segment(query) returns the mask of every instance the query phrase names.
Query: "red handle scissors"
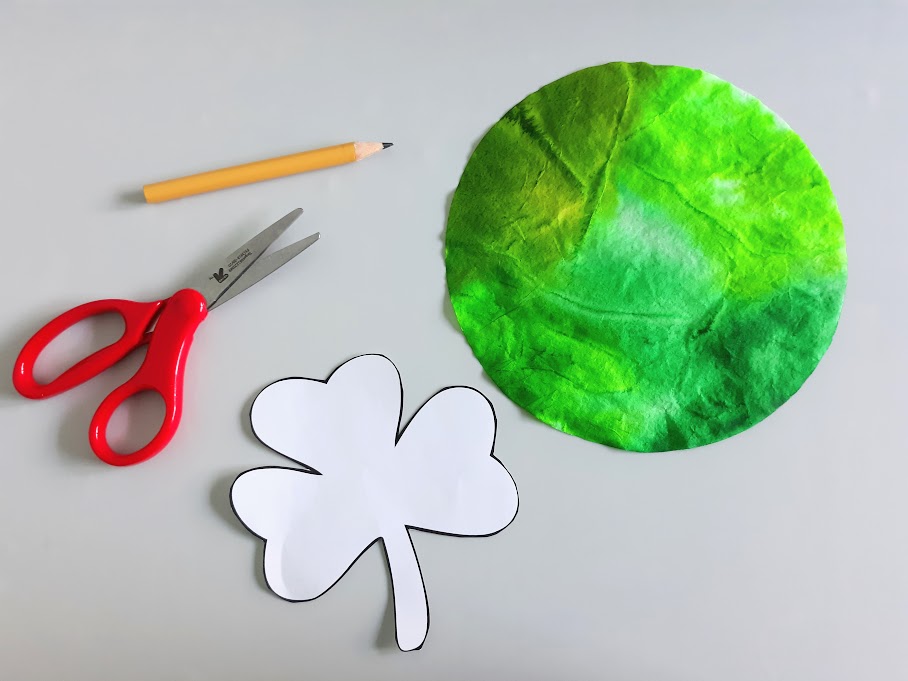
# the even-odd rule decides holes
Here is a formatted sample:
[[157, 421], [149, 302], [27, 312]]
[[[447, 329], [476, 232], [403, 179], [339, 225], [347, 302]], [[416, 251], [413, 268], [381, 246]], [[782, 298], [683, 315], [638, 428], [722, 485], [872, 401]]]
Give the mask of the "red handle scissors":
[[[46, 398], [68, 390], [107, 370], [138, 347], [148, 344], [146, 357], [137, 372], [102, 401], [92, 419], [89, 430], [89, 442], [94, 453], [108, 464], [122, 466], [143, 462], [160, 452], [174, 436], [182, 415], [182, 391], [185, 362], [196, 329], [212, 309], [234, 297], [277, 269], [317, 241], [320, 234], [314, 234], [263, 258], [263, 253], [302, 213], [302, 209], [296, 209], [258, 234], [224, 259], [217, 271], [195, 285], [179, 290], [169, 298], [146, 303], [115, 299], [93, 301], [68, 310], [44, 326], [25, 344], [16, 361], [12, 382], [19, 393], [30, 399]], [[40, 384], [33, 378], [36, 359], [53, 339], [78, 322], [100, 314], [119, 313], [125, 322], [125, 330], [121, 338], [78, 362], [50, 383]], [[127, 399], [143, 391], [158, 392], [165, 402], [165, 418], [157, 434], [142, 449], [122, 455], [111, 448], [106, 437], [108, 423], [116, 409]]]

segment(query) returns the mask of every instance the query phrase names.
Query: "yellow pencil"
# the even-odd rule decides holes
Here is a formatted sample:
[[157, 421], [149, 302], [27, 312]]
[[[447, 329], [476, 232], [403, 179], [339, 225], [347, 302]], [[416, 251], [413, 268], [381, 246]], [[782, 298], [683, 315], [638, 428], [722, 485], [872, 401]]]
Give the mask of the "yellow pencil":
[[343, 144], [225, 168], [146, 185], [143, 189], [146, 202], [156, 203], [217, 190], [276, 178], [362, 160], [389, 147], [393, 143], [365, 142], [352, 142]]

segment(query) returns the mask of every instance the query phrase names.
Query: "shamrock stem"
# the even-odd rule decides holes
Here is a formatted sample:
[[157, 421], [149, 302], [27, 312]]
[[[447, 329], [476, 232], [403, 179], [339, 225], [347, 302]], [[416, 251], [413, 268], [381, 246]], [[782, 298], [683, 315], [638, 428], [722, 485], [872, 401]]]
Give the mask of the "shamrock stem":
[[419, 648], [423, 643], [427, 635], [429, 620], [427, 599], [419, 565], [407, 528], [403, 527], [398, 531], [382, 537], [391, 574], [397, 642], [402, 651], [409, 651]]

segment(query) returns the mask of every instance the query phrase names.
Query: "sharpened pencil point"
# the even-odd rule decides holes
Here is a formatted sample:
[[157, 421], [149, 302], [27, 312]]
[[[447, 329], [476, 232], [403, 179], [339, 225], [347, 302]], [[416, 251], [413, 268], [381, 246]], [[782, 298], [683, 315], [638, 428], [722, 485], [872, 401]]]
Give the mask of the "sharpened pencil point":
[[354, 142], [354, 148], [355, 160], [361, 160], [379, 152], [392, 145], [391, 143], [373, 142]]
[[393, 143], [385, 142], [382, 143], [383, 149], [393, 146]]

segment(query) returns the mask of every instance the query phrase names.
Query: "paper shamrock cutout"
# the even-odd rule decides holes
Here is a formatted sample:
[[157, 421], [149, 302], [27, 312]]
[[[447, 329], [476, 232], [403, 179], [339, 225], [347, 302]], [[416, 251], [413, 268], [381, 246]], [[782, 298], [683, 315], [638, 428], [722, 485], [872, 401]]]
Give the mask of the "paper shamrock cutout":
[[381, 538], [390, 568], [398, 647], [407, 652], [423, 646], [429, 623], [427, 596], [409, 528], [460, 536], [490, 536], [505, 528], [514, 519], [519, 504], [516, 486], [506, 469], [493, 455], [497, 422], [490, 402], [478, 391], [465, 387], [445, 388], [431, 398], [400, 433], [403, 394], [399, 372], [391, 361], [382, 355], [363, 355], [343, 364], [325, 381], [290, 377], [267, 386], [255, 399], [251, 413], [253, 432], [264, 444], [306, 468], [269, 467], [253, 469], [238, 476], [231, 489], [231, 504], [245, 527], [265, 541], [264, 572], [269, 587], [280, 597], [295, 602], [315, 599], [332, 587], [370, 546]]

